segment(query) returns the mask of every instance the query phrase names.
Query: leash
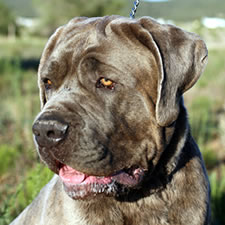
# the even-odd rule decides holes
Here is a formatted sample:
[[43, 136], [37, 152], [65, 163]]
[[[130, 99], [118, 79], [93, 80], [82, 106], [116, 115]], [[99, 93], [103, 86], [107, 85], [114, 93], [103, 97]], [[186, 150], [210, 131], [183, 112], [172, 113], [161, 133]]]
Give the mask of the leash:
[[130, 14], [130, 18], [133, 19], [135, 18], [135, 15], [140, 2], [140, 0], [136, 0], [134, 3], [134, 8], [133, 6], [132, 10]]

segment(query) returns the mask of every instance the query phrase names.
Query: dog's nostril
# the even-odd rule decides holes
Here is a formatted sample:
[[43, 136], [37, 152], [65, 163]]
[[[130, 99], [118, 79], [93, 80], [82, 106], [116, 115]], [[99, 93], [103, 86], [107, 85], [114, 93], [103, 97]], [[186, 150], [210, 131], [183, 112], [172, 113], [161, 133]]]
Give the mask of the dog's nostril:
[[52, 138], [54, 138], [55, 134], [53, 130], [51, 130], [47, 132], [47, 137]]

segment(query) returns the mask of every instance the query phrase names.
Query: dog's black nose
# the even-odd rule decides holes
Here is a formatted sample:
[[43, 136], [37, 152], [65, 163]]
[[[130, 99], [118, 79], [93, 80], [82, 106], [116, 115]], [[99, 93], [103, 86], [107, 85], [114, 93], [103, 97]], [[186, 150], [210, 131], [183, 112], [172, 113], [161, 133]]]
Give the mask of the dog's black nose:
[[40, 145], [42, 147], [52, 147], [56, 145], [66, 137], [66, 135], [68, 128], [68, 124], [65, 123], [54, 119], [53, 120], [49, 119], [45, 120], [43, 119], [39, 119], [41, 120], [37, 120], [33, 125], [32, 130], [36, 140], [39, 146]]

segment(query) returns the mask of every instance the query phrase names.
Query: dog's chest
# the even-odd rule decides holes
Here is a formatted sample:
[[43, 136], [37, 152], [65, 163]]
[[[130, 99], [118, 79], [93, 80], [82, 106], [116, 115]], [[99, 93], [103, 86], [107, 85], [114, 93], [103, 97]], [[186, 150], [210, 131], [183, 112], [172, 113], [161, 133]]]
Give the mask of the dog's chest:
[[82, 208], [80, 216], [85, 221], [86, 221], [85, 225], [157, 225], [165, 225], [169, 224], [168, 219], [168, 207], [164, 201], [159, 202], [155, 197], [142, 200], [139, 202], [131, 203], [125, 202], [107, 201], [107, 199], [96, 204], [91, 205], [84, 207], [86, 208], [80, 207]]

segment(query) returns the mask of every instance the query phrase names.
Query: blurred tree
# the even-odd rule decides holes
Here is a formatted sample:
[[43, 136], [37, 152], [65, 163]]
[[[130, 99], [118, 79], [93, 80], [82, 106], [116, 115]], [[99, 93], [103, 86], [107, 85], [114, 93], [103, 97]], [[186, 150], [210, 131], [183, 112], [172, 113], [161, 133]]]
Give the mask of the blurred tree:
[[12, 10], [15, 16], [22, 17], [28, 17], [32, 18], [37, 16], [36, 12], [31, 0], [0, 0], [3, 2]]
[[74, 17], [81, 16], [93, 17], [114, 14], [120, 14], [125, 6], [125, 0], [93, 0], [89, 1], [85, 0], [45, 0], [47, 1], [39, 0], [33, 0], [38, 12], [41, 19], [41, 27], [40, 31], [42, 35], [49, 35], [59, 26], [66, 23], [69, 20]]
[[0, 34], [8, 34], [14, 30], [15, 30], [15, 19], [10, 10], [4, 3], [0, 0]]
[[140, 16], [150, 16], [156, 18], [162, 18], [177, 21], [184, 21], [182, 22], [188, 21], [197, 20], [201, 19], [205, 17], [220, 17], [225, 18], [225, 1], [217, 0], [181, 0], [168, 0], [155, 2], [150, 0], [146, 0], [142, 2], [141, 3], [138, 10], [137, 11], [137, 17]]

